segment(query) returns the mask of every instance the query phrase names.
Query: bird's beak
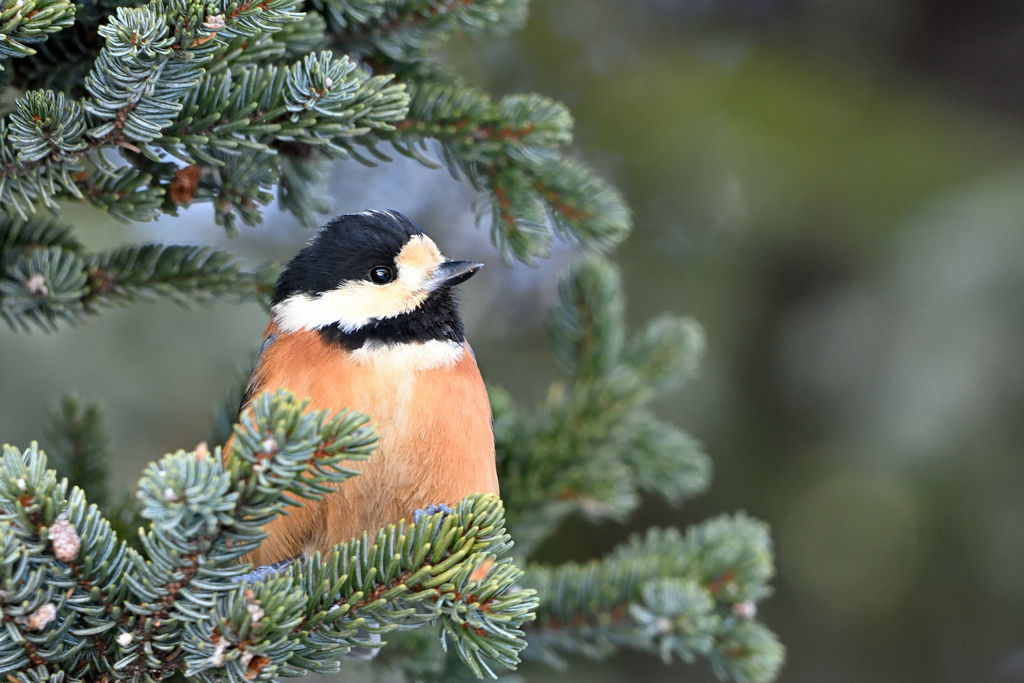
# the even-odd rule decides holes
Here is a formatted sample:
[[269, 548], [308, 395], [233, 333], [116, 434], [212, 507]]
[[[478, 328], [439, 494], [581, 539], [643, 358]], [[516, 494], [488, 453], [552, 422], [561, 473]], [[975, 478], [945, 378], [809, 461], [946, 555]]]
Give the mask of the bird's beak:
[[431, 282], [432, 288], [453, 287], [466, 281], [482, 268], [485, 264], [468, 261], [448, 261], [441, 264], [436, 268], [434, 276]]

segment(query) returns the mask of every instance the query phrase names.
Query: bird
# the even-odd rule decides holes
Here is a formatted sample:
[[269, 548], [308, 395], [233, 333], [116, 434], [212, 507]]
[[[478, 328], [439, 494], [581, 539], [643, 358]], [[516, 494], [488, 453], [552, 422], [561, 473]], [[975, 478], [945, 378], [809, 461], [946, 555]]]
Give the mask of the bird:
[[265, 541], [245, 559], [258, 568], [248, 580], [263, 578], [317, 552], [327, 554], [335, 545], [423, 513], [450, 512], [460, 499], [472, 494], [499, 494], [491, 411], [487, 391], [465, 333], [454, 289], [483, 268], [481, 263], [446, 259], [432, 239], [413, 221], [394, 210], [374, 210], [337, 216], [324, 225], [284, 268], [273, 289], [269, 323], [240, 407], [241, 416], [260, 393], [285, 389], [308, 401], [307, 410], [337, 412], [350, 409], [370, 416], [379, 437], [379, 447], [367, 461], [343, 461], [342, 465], [360, 472], [318, 501], [309, 501], [269, 523]]

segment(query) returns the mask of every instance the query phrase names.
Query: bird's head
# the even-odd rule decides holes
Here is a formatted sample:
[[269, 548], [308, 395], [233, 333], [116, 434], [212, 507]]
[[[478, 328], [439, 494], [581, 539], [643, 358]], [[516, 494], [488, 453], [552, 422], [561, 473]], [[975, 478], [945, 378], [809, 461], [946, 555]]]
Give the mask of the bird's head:
[[482, 267], [480, 263], [446, 260], [432, 240], [412, 221], [396, 211], [368, 211], [334, 217], [287, 265], [276, 284], [271, 308], [273, 319], [282, 331], [318, 330], [350, 348], [358, 348], [367, 342], [397, 342], [443, 340], [458, 342], [463, 341], [463, 330], [452, 288], [468, 279]]

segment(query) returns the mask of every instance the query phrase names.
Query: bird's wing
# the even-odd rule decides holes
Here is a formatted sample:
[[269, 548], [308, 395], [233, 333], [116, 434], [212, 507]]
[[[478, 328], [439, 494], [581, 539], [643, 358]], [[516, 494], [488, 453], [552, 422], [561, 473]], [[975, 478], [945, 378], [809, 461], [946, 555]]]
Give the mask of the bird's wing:
[[259, 387], [256, 380], [258, 370], [263, 359], [264, 353], [273, 343], [278, 337], [279, 333], [272, 333], [267, 335], [254, 361], [254, 365], [238, 410], [238, 417], [254, 396]]
[[[476, 358], [475, 353], [472, 348], [468, 341], [464, 342], [465, 347], [469, 352], [473, 360], [476, 364]], [[493, 413], [489, 407], [491, 432], [494, 433], [494, 420]]]

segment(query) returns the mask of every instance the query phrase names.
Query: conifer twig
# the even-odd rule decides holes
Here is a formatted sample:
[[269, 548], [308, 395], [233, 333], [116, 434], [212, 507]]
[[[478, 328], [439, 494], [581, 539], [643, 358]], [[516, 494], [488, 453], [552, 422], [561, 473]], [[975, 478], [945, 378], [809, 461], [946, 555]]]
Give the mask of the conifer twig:
[[532, 415], [520, 410], [505, 392], [491, 388], [499, 475], [504, 483], [503, 495], [519, 551], [527, 554], [570, 514], [581, 513], [592, 519], [621, 519], [637, 505], [640, 491], [655, 491], [674, 503], [704, 491], [710, 478], [710, 462], [695, 440], [653, 416], [649, 406], [659, 393], [678, 386], [693, 374], [703, 350], [702, 330], [691, 320], [668, 317], [661, 318], [627, 341], [618, 272], [605, 260], [595, 256], [576, 265], [560, 283], [558, 300], [549, 325], [555, 356], [568, 376], [567, 384], [555, 384], [538, 411]]
[[675, 530], [651, 530], [643, 537], [637, 536], [602, 559], [583, 564], [570, 563], [553, 568], [530, 566], [522, 584], [537, 589], [540, 601], [536, 625], [529, 628], [530, 649], [527, 654], [560, 664], [560, 653], [576, 653], [602, 658], [620, 646], [656, 652], [667, 662], [677, 657], [691, 663], [697, 655], [708, 658], [721, 678], [739, 683], [764, 683], [776, 678], [785, 651], [768, 629], [755, 621], [757, 603], [772, 592], [767, 584], [773, 574], [770, 539], [765, 525], [741, 514], [717, 518], [689, 529], [685, 535]]
[[0, 215], [0, 317], [13, 327], [27, 329], [30, 324], [52, 330], [60, 320], [75, 323], [106, 306], [154, 298], [166, 298], [182, 304], [217, 300], [252, 301], [266, 304], [277, 275], [277, 266], [269, 265], [256, 272], [244, 270], [242, 263], [229, 253], [202, 247], [148, 245], [124, 247], [104, 252], [88, 253], [71, 237], [68, 229], [49, 219], [15, 220]]

